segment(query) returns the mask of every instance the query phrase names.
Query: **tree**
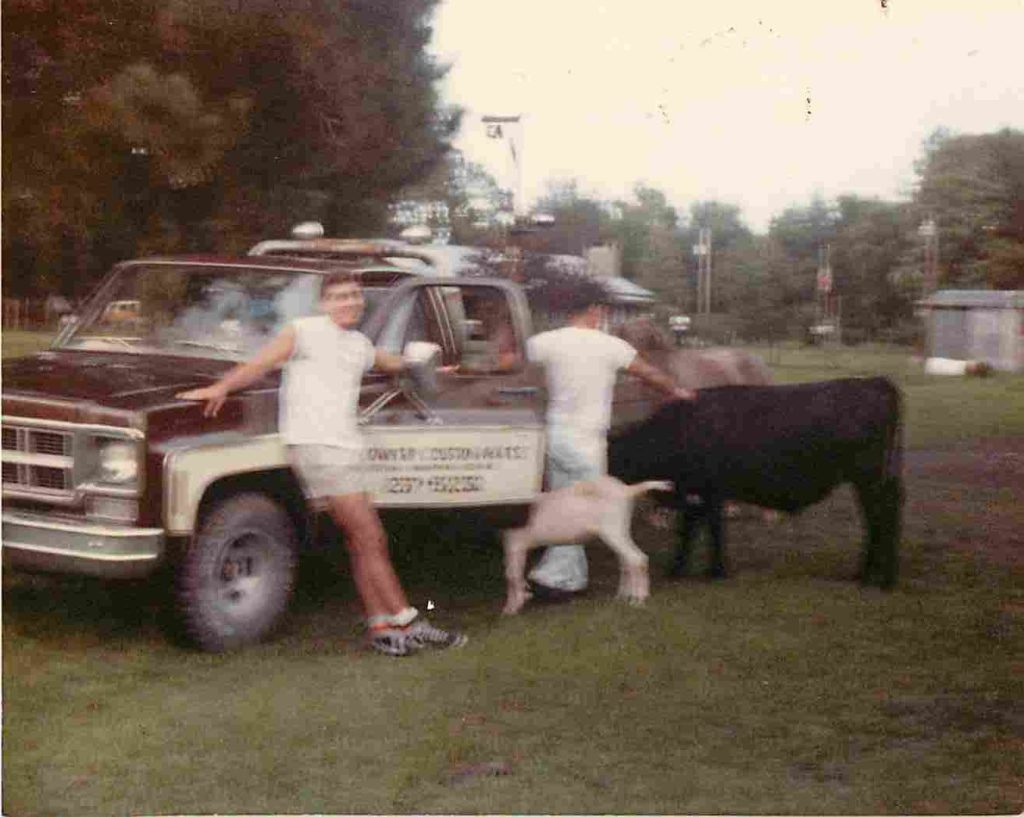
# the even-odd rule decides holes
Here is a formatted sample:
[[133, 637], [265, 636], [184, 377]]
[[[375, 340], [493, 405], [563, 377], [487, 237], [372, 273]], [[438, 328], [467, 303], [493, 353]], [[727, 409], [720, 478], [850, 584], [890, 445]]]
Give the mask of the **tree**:
[[611, 230], [620, 247], [623, 276], [659, 294], [667, 300], [678, 304], [683, 303], [685, 274], [688, 255], [680, 229], [678, 212], [669, 204], [664, 192], [638, 183], [634, 189], [632, 201], [619, 201], [614, 204], [619, 215]]
[[537, 210], [553, 217], [552, 225], [544, 228], [531, 237], [530, 245], [535, 251], [556, 254], [582, 255], [591, 247], [607, 242], [610, 237], [610, 225], [611, 219], [608, 206], [594, 195], [584, 191], [579, 179], [559, 179], [548, 182], [545, 194], [541, 196], [536, 205]]
[[831, 254], [835, 291], [842, 299], [842, 318], [844, 335], [849, 339], [857, 337], [875, 337], [884, 331], [890, 331], [912, 321], [912, 299], [893, 279], [892, 272], [912, 248], [914, 226], [910, 207], [906, 204], [889, 202], [847, 195], [838, 198], [838, 216]]
[[930, 217], [937, 223], [940, 261], [940, 284], [965, 287], [1024, 288], [1024, 132], [1005, 129], [996, 133], [977, 135], [953, 135], [946, 131], [936, 131], [924, 144], [925, 155], [917, 167], [919, 182], [914, 198], [915, 214], [919, 224]]
[[34, 287], [72, 292], [95, 271], [96, 229], [109, 224], [111, 237], [123, 234], [117, 227], [123, 209], [116, 185], [129, 163], [115, 160], [108, 146], [97, 141], [83, 114], [83, 101], [89, 89], [156, 47], [152, 29], [146, 24], [154, 12], [152, 0], [67, 0], [11, 0], [4, 3], [3, 48], [3, 248], [5, 260], [4, 288], [26, 295]]
[[428, 173], [446, 155], [460, 115], [441, 106], [435, 85], [446, 71], [427, 53], [434, 0], [408, 0], [394, 5], [363, 0], [297, 0], [283, 9], [267, 0], [174, 0], [158, 4], [150, 0], [72, 0], [61, 5], [45, 0], [13, 0], [5, 4], [4, 37], [4, 249], [19, 260], [18, 283], [28, 286], [42, 277], [81, 278], [83, 258], [100, 266], [141, 249], [241, 250], [258, 238], [281, 234], [298, 219], [319, 218], [334, 235], [375, 232], [385, 225], [387, 201], [395, 191]]

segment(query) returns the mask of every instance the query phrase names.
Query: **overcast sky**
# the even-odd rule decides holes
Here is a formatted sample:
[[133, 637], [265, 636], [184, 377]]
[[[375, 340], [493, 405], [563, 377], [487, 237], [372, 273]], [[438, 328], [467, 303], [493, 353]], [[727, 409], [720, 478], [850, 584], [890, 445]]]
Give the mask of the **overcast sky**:
[[1024, 128], [1024, 0], [886, 0], [718, 0], [700, 3], [677, 0], [444, 0], [435, 17], [434, 53], [453, 66], [443, 86], [446, 100], [465, 107], [466, 115], [456, 146], [511, 187], [504, 144], [487, 138], [480, 116], [523, 114], [522, 184], [528, 204], [555, 178], [579, 178], [584, 190], [604, 198], [627, 197], [638, 180], [662, 190], [681, 210], [698, 199], [714, 198], [740, 205], [747, 224], [759, 232], [789, 204], [806, 204], [816, 192], [830, 198], [844, 192], [893, 199], [909, 196], [923, 139], [939, 125], [960, 133], [985, 133], [1004, 127]]

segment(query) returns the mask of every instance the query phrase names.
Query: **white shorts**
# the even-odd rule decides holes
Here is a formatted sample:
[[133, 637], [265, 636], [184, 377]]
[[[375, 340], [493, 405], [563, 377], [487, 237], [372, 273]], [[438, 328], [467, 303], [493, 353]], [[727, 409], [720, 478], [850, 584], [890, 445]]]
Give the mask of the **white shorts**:
[[361, 449], [326, 445], [304, 444], [287, 446], [288, 460], [299, 477], [307, 499], [363, 493], [368, 490], [368, 479], [363, 467]]

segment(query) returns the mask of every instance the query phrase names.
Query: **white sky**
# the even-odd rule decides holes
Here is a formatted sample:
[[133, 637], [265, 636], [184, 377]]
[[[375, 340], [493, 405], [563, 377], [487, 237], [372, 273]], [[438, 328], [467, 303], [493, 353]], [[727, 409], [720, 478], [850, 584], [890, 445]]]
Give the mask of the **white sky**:
[[892, 199], [907, 197], [914, 181], [913, 162], [920, 157], [922, 140], [938, 125], [960, 133], [984, 133], [1004, 127], [1024, 128], [1024, 0], [887, 0], [884, 9], [881, 0], [607, 0], [444, 0], [434, 19], [434, 53], [453, 66], [444, 84], [445, 99], [467, 111], [456, 146], [512, 188], [506, 145], [486, 138], [480, 116], [523, 114], [522, 181], [527, 205], [545, 190], [550, 179], [578, 178], [584, 190], [603, 198], [628, 197], [638, 180], [662, 190], [681, 211], [695, 200], [714, 198], [740, 205], [746, 224], [759, 232], [789, 204], [806, 204], [816, 192], [829, 198], [846, 192]]

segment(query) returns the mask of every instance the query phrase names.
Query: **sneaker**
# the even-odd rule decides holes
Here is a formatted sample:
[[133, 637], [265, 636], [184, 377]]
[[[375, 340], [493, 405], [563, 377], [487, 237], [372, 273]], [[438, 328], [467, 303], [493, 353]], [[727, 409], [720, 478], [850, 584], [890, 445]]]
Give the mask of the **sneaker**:
[[468, 638], [465, 634], [447, 631], [433, 626], [426, 619], [418, 618], [404, 629], [408, 639], [416, 648], [428, 646], [439, 648], [457, 648], [467, 644]]
[[585, 588], [576, 591], [553, 587], [532, 580], [528, 580], [528, 589], [532, 596], [534, 601], [551, 603], [555, 604], [568, 602], [585, 594]]
[[368, 647], [382, 654], [394, 657], [400, 657], [408, 655], [418, 650], [421, 645], [415, 642], [410, 638], [407, 628], [393, 628], [389, 627], [368, 631]]

